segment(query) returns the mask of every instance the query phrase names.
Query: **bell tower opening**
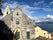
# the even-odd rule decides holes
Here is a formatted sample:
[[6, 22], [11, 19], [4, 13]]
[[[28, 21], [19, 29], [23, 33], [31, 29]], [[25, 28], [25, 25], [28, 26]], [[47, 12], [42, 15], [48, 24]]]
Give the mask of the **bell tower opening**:
[[8, 15], [8, 12], [7, 13]]
[[4, 17], [9, 14], [10, 14], [10, 10], [9, 6], [7, 6], [4, 11], [3, 17]]

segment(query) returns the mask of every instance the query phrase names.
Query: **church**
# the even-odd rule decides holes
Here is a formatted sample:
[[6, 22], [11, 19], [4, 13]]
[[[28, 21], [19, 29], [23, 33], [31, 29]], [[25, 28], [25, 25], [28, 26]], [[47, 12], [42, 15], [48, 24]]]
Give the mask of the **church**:
[[[10, 11], [10, 9], [9, 6], [6, 7], [4, 11], [3, 16], [1, 20], [4, 21], [6, 25], [9, 27], [15, 36], [14, 36], [13, 40], [30, 40], [38, 35], [38, 38], [40, 35], [39, 35], [36, 33], [36, 30], [38, 29], [38, 32], [40, 28], [39, 27], [38, 28], [34, 25], [35, 24], [34, 21], [27, 16], [20, 8], [17, 7], [17, 8], [14, 9], [14, 11]], [[44, 37], [46, 37], [46, 35]], [[43, 33], [44, 34], [44, 33]], [[37, 34], [37, 35], [36, 34]]]
[[28, 16], [23, 13], [21, 9], [17, 7], [18, 8], [15, 8], [13, 12], [11, 12], [9, 6], [7, 6], [4, 11], [4, 12], [3, 16], [2, 21], [4, 21], [7, 26], [8, 24], [8, 26], [12, 31], [14, 35], [15, 35], [14, 40], [31, 40], [33, 36], [34, 34], [35, 36], [35, 31], [33, 19], [32, 21]]

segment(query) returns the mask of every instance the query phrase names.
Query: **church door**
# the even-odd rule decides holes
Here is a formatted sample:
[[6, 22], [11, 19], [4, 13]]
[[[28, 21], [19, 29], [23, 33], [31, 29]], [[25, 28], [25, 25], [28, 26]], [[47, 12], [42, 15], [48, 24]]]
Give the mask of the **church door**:
[[19, 40], [20, 38], [20, 32], [15, 31], [17, 32], [15, 34], [16, 40]]

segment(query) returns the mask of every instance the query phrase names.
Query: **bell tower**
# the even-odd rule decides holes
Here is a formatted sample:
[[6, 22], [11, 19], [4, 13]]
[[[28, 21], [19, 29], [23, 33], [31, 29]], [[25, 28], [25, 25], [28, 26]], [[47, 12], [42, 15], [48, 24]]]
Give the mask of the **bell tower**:
[[10, 14], [10, 10], [9, 6], [7, 6], [4, 11], [3, 17], [4, 17], [9, 14]]

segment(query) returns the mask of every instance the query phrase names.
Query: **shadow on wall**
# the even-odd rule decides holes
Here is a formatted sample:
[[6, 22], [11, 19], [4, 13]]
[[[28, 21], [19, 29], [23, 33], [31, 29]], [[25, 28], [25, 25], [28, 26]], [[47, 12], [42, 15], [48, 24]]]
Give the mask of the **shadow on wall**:
[[0, 40], [13, 40], [13, 33], [12, 32], [4, 22], [0, 20]]

